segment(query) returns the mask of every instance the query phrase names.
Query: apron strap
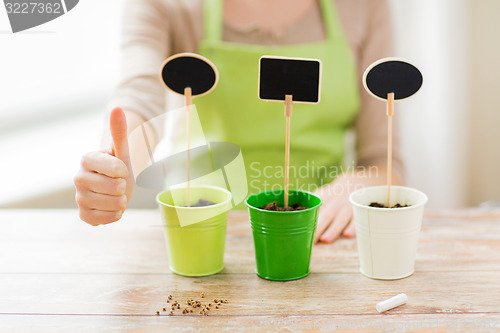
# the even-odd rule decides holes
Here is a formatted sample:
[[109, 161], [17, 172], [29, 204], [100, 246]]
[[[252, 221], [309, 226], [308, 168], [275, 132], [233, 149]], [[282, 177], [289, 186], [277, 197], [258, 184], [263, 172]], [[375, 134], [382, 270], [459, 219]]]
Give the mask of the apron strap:
[[204, 17], [203, 15], [204, 24], [204, 28], [205, 40], [211, 42], [218, 42], [222, 40], [223, 16], [223, 11], [222, 0], [203, 0], [203, 9]]
[[323, 22], [327, 39], [334, 40], [345, 39], [340, 23], [337, 11], [335, 5], [333, 4], [334, 0], [319, 0], [321, 10], [322, 14]]
[[[218, 42], [222, 40], [223, 16], [223, 5], [222, 0], [203, 0], [204, 26], [205, 40], [212, 42]], [[340, 24], [337, 11], [333, 3], [334, 0], [319, 0], [326, 36], [329, 40], [333, 39], [336, 40], [344, 38]]]

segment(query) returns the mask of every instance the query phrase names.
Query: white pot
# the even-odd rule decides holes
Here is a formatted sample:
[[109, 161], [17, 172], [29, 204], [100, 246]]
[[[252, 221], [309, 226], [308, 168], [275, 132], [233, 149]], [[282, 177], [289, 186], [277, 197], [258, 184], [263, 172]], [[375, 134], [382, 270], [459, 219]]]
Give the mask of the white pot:
[[421, 228], [424, 206], [427, 201], [427, 195], [413, 188], [397, 186], [391, 186], [391, 205], [398, 203], [402, 205], [406, 204], [411, 206], [402, 208], [381, 208], [369, 207], [369, 203], [376, 202], [387, 205], [387, 186], [365, 187], [355, 192], [350, 195], [350, 201], [353, 206], [353, 216], [356, 229], [358, 250], [360, 262], [360, 270], [363, 275], [375, 279], [391, 280], [404, 278], [413, 274], [415, 258], [419, 233]]

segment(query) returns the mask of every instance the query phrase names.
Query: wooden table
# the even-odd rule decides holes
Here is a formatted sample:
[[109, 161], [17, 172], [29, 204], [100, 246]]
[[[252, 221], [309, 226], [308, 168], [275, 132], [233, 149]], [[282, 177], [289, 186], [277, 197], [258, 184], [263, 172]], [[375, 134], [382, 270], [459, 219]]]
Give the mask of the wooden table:
[[[252, 237], [246, 212], [231, 213], [226, 247], [225, 270], [217, 275], [200, 278], [188, 278], [172, 274], [168, 268], [163, 232], [158, 212], [154, 210], [129, 210], [122, 221], [108, 226], [92, 227], [80, 221], [75, 210], [2, 210], [0, 216], [0, 332], [167, 332], [200, 330], [211, 331], [320, 331], [324, 330], [386, 332], [414, 331], [433, 332], [458, 331], [467, 332], [500, 330], [500, 212], [479, 215], [476, 211], [453, 212], [452, 216], [428, 214], [423, 224], [416, 262], [416, 273], [411, 277], [396, 281], [380, 281], [367, 278], [360, 274], [355, 239], [342, 239], [331, 245], [314, 246], [310, 275], [304, 279], [288, 282], [266, 281], [256, 276]], [[165, 311], [156, 316], [156, 311], [168, 305], [165, 301], [170, 293], [175, 300], [225, 298], [229, 301], [206, 317], [198, 314], [168, 316]], [[402, 292], [409, 296], [408, 304], [381, 314], [376, 311], [374, 304]], [[205, 292], [207, 298], [200, 298], [200, 292]]]

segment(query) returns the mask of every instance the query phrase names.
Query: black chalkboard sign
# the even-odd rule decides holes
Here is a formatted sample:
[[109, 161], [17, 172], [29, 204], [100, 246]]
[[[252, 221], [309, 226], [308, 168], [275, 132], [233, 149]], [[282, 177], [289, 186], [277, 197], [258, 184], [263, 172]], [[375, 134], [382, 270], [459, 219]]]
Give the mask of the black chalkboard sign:
[[185, 88], [191, 88], [192, 92], [192, 96], [200, 96], [208, 93], [216, 86], [218, 79], [218, 75], [216, 67], [207, 59], [199, 55], [192, 53], [181, 53], [170, 57], [166, 60], [162, 68], [161, 77], [166, 86], [171, 90], [184, 96]]
[[259, 98], [263, 100], [276, 101], [285, 101], [285, 95], [291, 95], [294, 103], [318, 103], [320, 99], [321, 63], [319, 60], [313, 59], [289, 58], [283, 57], [264, 56], [260, 58], [259, 69]]
[[363, 78], [363, 84], [368, 92], [377, 98], [386, 100], [389, 93], [394, 93], [394, 100], [400, 100], [410, 97], [418, 91], [422, 85], [423, 79], [421, 72], [413, 65], [403, 60], [395, 58], [385, 58], [371, 64], [365, 72]]

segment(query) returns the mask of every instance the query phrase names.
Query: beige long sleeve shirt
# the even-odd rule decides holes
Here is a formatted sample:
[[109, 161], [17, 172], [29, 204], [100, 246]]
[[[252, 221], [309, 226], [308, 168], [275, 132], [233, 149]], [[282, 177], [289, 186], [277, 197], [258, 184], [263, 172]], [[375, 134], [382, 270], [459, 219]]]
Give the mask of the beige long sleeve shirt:
[[[165, 98], [166, 90], [159, 77], [159, 72], [165, 59], [172, 54], [183, 52], [196, 52], [203, 37], [203, 0], [127, 0], [122, 23], [122, 75], [119, 85], [110, 102], [110, 106], [118, 106], [138, 113], [146, 119], [151, 119], [165, 112]], [[385, 165], [387, 153], [387, 120], [384, 103], [368, 95], [362, 85], [362, 76], [366, 68], [374, 61], [384, 57], [393, 56], [391, 24], [387, 0], [332, 0], [336, 7], [344, 34], [351, 48], [357, 67], [361, 97], [361, 108], [354, 125], [356, 136], [356, 148], [357, 162], [359, 166]], [[223, 39], [231, 42], [270, 45], [283, 45], [318, 41], [326, 38], [319, 6], [315, 6], [295, 23], [280, 29], [268, 31], [254, 27], [244, 29], [223, 21]], [[398, 130], [395, 126], [393, 140], [393, 170], [403, 174], [403, 165], [401, 157]], [[154, 127], [159, 137], [162, 135], [162, 127], [158, 125]]]

